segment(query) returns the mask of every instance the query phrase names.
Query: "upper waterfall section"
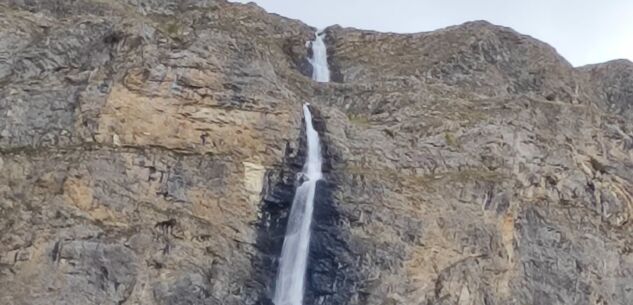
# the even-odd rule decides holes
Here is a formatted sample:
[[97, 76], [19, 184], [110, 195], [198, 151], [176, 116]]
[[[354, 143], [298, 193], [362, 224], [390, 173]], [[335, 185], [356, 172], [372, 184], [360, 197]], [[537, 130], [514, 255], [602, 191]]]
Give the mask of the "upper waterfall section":
[[326, 35], [321, 31], [317, 31], [315, 34], [315, 40], [311, 42], [312, 56], [309, 60], [313, 68], [312, 79], [318, 82], [330, 82], [330, 73], [327, 60], [327, 49], [322, 37]]

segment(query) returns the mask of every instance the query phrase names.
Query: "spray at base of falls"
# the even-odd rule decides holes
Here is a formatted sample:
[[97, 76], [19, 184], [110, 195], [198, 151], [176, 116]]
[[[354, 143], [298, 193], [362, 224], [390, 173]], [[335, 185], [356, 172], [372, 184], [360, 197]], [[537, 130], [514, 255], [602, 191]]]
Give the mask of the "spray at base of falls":
[[[301, 175], [302, 184], [296, 190], [288, 220], [279, 266], [273, 302], [277, 305], [302, 305], [304, 294], [305, 282], [309, 250], [312, 218], [317, 182], [322, 179], [321, 165], [322, 167], [321, 151], [318, 132], [313, 127], [309, 104], [304, 104], [303, 109], [307, 142], [307, 157]], [[312, 56], [309, 60], [313, 67], [313, 80], [320, 82], [329, 82], [329, 71], [327, 63], [327, 54], [326, 47], [323, 41], [322, 33], [317, 32], [315, 40], [311, 43], [312, 49]]]

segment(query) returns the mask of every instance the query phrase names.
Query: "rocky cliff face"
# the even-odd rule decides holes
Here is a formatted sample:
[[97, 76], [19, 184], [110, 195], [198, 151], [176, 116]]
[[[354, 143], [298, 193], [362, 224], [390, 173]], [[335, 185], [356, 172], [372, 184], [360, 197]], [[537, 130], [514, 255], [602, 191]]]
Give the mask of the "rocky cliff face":
[[633, 243], [631, 222], [633, 198], [633, 63], [624, 60], [574, 69], [548, 45], [508, 29], [477, 21], [428, 33], [400, 35], [333, 27], [326, 29], [333, 83], [312, 83], [305, 42], [313, 38], [314, 29], [297, 21], [269, 14], [254, 5], [239, 5], [218, 1], [98, 0], [46, 1], [0, 0], [0, 288], [0, 304], [269, 304], [286, 220], [304, 150], [300, 104], [311, 101], [324, 144], [326, 181], [319, 186], [305, 304], [633, 304]]

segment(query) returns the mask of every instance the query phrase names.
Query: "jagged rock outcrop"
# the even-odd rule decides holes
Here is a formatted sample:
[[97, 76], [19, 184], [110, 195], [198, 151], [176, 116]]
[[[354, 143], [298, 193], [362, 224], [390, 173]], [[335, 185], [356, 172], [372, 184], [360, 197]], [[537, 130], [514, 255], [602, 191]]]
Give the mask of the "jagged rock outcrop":
[[594, 90], [594, 100], [603, 110], [620, 115], [630, 120], [633, 114], [632, 104], [633, 98], [633, 89], [631, 85], [633, 82], [633, 63], [627, 60], [614, 60], [606, 63], [584, 66], [578, 70], [581, 75], [589, 85], [588, 87]]
[[317, 200], [306, 300], [310, 304], [628, 304], [633, 302], [633, 239], [631, 235], [633, 147], [633, 63], [623, 60], [574, 69], [547, 44], [482, 20], [427, 33], [396, 35], [333, 26], [325, 30], [333, 83], [312, 83], [305, 42], [313, 38], [314, 29], [300, 22], [269, 14], [253, 4], [243, 5], [221, 1], [117, 0], [34, 1], [0, 0], [0, 288], [0, 304], [269, 304], [287, 215], [303, 156], [301, 103], [311, 102], [324, 146], [326, 179]]

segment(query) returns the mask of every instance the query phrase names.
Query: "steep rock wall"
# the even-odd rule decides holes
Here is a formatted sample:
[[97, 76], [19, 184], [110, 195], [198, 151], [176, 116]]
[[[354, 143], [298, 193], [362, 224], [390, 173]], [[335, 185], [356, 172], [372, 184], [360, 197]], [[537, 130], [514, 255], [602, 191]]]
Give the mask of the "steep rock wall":
[[413, 34], [377, 33], [333, 26], [325, 30], [334, 83], [311, 83], [305, 42], [313, 38], [314, 29], [299, 22], [267, 13], [256, 6], [213, 1], [101, 0], [49, 1], [0, 0], [0, 286], [1, 304], [269, 304], [288, 210], [303, 157], [301, 103], [311, 102], [325, 149], [326, 178], [317, 201], [306, 298], [313, 304], [631, 304], [633, 272], [631, 229], [633, 134], [630, 118], [632, 64], [625, 60], [574, 69], [547, 44], [511, 30], [484, 22], [472, 22], [432, 32]]

